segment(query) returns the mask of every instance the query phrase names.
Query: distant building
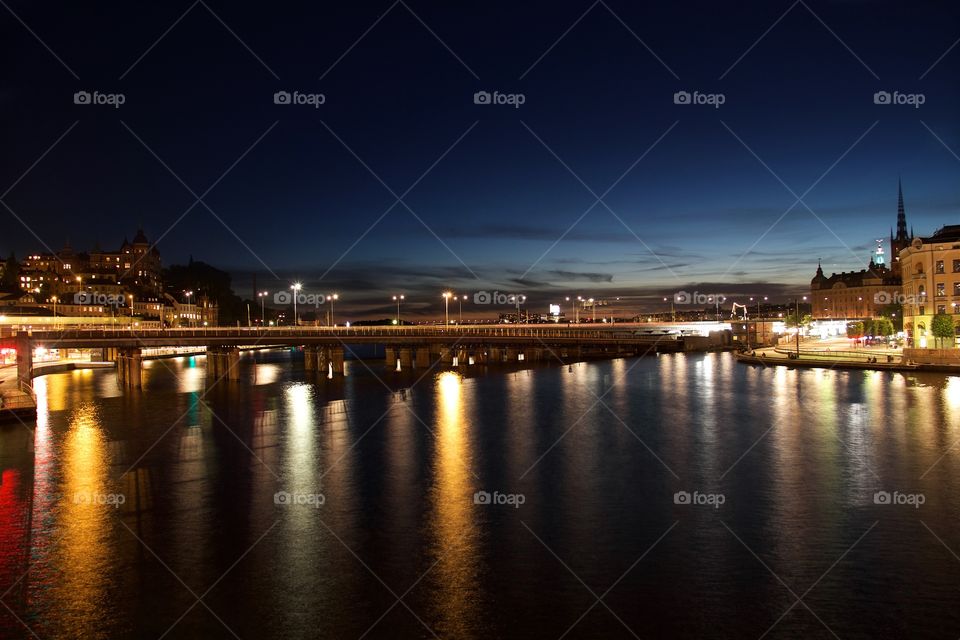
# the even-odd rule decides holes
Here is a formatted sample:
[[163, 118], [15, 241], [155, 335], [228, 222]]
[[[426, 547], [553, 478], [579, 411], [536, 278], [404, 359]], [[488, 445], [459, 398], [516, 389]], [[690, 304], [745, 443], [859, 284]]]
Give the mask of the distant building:
[[21, 262], [19, 278], [21, 290], [39, 292], [44, 299], [50, 296], [57, 296], [62, 299], [81, 290], [110, 294], [132, 293], [138, 298], [155, 298], [160, 295], [162, 287], [160, 254], [156, 247], [152, 246], [141, 228], [131, 243], [126, 238], [118, 251], [103, 251], [97, 246], [89, 254], [75, 252], [69, 243], [57, 253], [41, 253], [31, 254]]
[[825, 276], [820, 265], [811, 283], [811, 299], [812, 315], [814, 319], [830, 320], [847, 319], [861, 319], [877, 317], [882, 309], [899, 298], [901, 290], [901, 278], [884, 265], [877, 265], [872, 259], [865, 269], [854, 272], [833, 273], [829, 278]]
[[940, 313], [956, 315], [960, 312], [960, 225], [949, 225], [937, 230], [931, 237], [915, 237], [910, 245], [902, 250], [899, 257], [903, 276], [903, 301], [904, 329], [912, 346], [923, 347], [928, 339], [933, 338], [930, 332], [933, 315]]
[[902, 249], [909, 246], [913, 238], [912, 230], [908, 235], [903, 197], [902, 185], [898, 183], [898, 206], [896, 235], [891, 228], [890, 237], [890, 261], [888, 265], [882, 241], [878, 240], [876, 248], [865, 268], [858, 271], [834, 273], [826, 277], [819, 262], [815, 276], [811, 281], [811, 299], [812, 317], [817, 320], [843, 320], [864, 319], [877, 317], [882, 309], [900, 300], [902, 289], [901, 264], [899, 254]]

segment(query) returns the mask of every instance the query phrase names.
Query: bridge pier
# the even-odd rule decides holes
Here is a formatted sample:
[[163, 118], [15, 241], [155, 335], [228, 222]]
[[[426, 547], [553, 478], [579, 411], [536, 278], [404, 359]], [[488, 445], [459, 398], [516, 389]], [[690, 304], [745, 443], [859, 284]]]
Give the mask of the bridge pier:
[[330, 347], [328, 351], [329, 362], [331, 366], [331, 370], [334, 375], [339, 374], [344, 374], [344, 350], [342, 346]]
[[218, 381], [223, 378], [232, 381], [240, 381], [240, 372], [239, 361], [240, 357], [239, 350], [235, 347], [208, 347], [207, 352], [207, 375], [212, 377]]
[[27, 385], [32, 385], [33, 360], [32, 362], [33, 350], [32, 343], [28, 335], [17, 336], [15, 348], [17, 356], [18, 381]]
[[519, 352], [516, 347], [507, 347], [505, 350], [505, 361], [510, 362], [514, 362], [518, 360]]
[[306, 346], [303, 348], [304, 356], [304, 371], [317, 371], [318, 355], [318, 350], [314, 347]]
[[490, 347], [488, 350], [488, 359], [490, 363], [494, 364], [498, 364], [503, 362], [503, 350], [499, 347]]
[[396, 368], [397, 364], [398, 356], [398, 351], [394, 346], [385, 345], [384, 350], [384, 361], [387, 368], [389, 370]]
[[418, 347], [415, 351], [415, 366], [418, 368], [429, 368], [431, 364], [431, 354], [428, 347]]
[[142, 388], [142, 354], [140, 348], [123, 348], [117, 350], [117, 373], [120, 386], [127, 388]]
[[401, 369], [410, 369], [415, 366], [413, 349], [406, 347], [401, 347], [399, 350], [399, 362]]
[[448, 365], [448, 366], [453, 364], [454, 356], [453, 349], [447, 346], [440, 346], [440, 360], [443, 365]]

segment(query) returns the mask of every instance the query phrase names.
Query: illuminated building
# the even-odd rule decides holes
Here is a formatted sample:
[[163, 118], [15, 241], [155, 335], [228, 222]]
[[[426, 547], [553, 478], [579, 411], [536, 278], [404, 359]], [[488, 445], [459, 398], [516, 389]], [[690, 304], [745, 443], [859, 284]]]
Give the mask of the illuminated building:
[[934, 315], [940, 313], [955, 315], [960, 311], [960, 225], [949, 225], [937, 230], [931, 237], [915, 237], [909, 246], [902, 250], [899, 257], [903, 275], [903, 303], [904, 329], [911, 343], [916, 340], [915, 346], [926, 346], [921, 343], [923, 338], [932, 340], [931, 323]]
[[812, 318], [822, 320], [864, 319], [877, 317], [884, 308], [899, 301], [902, 293], [901, 263], [898, 255], [903, 248], [909, 246], [913, 238], [912, 232], [908, 235], [902, 189], [898, 183], [898, 206], [896, 234], [890, 233], [890, 261], [888, 265], [882, 241], [878, 239], [875, 251], [864, 269], [857, 271], [834, 273], [826, 277], [819, 262], [815, 276], [811, 281]]

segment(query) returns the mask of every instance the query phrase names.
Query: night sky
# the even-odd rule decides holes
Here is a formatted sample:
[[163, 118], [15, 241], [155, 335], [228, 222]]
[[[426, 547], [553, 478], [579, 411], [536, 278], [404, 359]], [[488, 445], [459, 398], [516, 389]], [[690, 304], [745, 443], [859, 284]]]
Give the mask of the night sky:
[[[349, 313], [390, 315], [392, 294], [405, 292], [411, 314], [442, 311], [442, 290], [524, 292], [537, 310], [568, 295], [621, 296], [639, 310], [678, 290], [786, 297], [807, 287], [820, 257], [827, 272], [862, 268], [896, 220], [897, 179], [902, 177], [908, 220], [919, 236], [960, 220], [960, 87], [960, 4], [943, 2], [565, 2], [232, 3], [217, 1], [146, 3], [43, 3], [3, 0], [0, 15], [2, 153], [0, 157], [0, 254], [60, 249], [68, 238], [75, 249], [114, 248], [141, 224], [168, 264], [194, 258], [231, 271], [239, 294], [250, 297], [254, 272], [260, 289], [275, 290], [299, 279], [310, 292], [338, 291]], [[73, 103], [77, 91], [124, 95], [121, 107]], [[477, 91], [523, 94], [523, 105], [473, 103]], [[324, 105], [273, 103], [277, 91], [324, 95]], [[722, 94], [723, 104], [674, 104], [677, 91]], [[877, 91], [922, 96], [923, 105], [873, 103]]]

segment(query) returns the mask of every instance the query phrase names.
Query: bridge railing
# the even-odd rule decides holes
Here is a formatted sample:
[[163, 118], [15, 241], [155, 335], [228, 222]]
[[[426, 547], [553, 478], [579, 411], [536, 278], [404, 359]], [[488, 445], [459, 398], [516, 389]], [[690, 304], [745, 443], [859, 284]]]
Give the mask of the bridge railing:
[[58, 331], [33, 330], [28, 333], [35, 339], [41, 340], [72, 339], [128, 339], [132, 337], [143, 339], [170, 338], [222, 338], [226, 339], [255, 338], [268, 341], [272, 338], [313, 338], [326, 336], [347, 339], [354, 337], [379, 337], [386, 338], [435, 337], [449, 336], [452, 340], [472, 337], [495, 338], [564, 338], [571, 339], [636, 340], [642, 338], [673, 340], [677, 335], [656, 335], [646, 334], [623, 327], [610, 326], [603, 328], [574, 328], [550, 326], [470, 325], [452, 326], [404, 326], [322, 327], [212, 327], [157, 329], [74, 329]]

